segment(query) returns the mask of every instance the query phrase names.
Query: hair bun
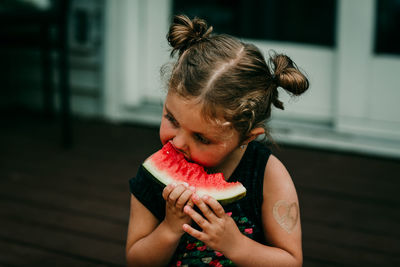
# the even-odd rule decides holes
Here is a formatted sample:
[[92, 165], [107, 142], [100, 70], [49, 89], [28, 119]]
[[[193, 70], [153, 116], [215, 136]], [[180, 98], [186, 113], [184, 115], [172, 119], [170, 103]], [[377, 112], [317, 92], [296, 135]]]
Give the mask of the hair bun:
[[306, 91], [309, 86], [309, 82], [305, 75], [300, 71], [296, 65], [288, 56], [281, 54], [276, 54], [271, 58], [274, 68], [273, 75], [276, 85], [281, 87], [295, 95], [299, 95]]
[[199, 42], [203, 40], [210, 35], [213, 29], [212, 26], [208, 27], [206, 21], [198, 18], [191, 20], [185, 15], [177, 15], [173, 17], [173, 22], [171, 26], [167, 35], [167, 39], [172, 48], [171, 55], [172, 57], [178, 50], [180, 55], [187, 49], [194, 44]]
[[274, 106], [280, 109], [284, 109], [283, 104], [278, 97], [278, 86], [283, 88], [290, 93], [294, 95], [300, 95], [306, 91], [309, 87], [309, 82], [306, 76], [300, 71], [296, 65], [288, 56], [281, 54], [277, 54], [273, 51], [273, 55], [270, 56], [269, 63], [272, 69], [272, 73], [270, 77], [273, 85], [275, 85], [274, 90], [272, 94], [272, 102]]

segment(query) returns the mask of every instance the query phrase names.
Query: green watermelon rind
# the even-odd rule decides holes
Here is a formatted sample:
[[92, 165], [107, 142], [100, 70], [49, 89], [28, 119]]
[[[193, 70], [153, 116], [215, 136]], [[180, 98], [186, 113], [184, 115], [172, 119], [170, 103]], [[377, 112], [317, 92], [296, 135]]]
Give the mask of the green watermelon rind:
[[[210, 196], [214, 198], [223, 205], [226, 205], [234, 202], [246, 196], [246, 188], [240, 183], [235, 184], [230, 184], [229, 188], [221, 190], [222, 189], [207, 189], [196, 187], [196, 194], [201, 197], [205, 195]], [[179, 184], [184, 182], [172, 179], [168, 173], [160, 169], [153, 164], [150, 158], [146, 160], [142, 165], [151, 175], [158, 183], [164, 186], [174, 182]]]

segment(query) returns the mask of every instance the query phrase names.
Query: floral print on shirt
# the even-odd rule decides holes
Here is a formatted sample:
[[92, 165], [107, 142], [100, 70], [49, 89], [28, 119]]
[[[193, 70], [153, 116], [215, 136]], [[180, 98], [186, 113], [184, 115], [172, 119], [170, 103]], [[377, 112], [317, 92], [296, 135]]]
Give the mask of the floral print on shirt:
[[[178, 246], [177, 250], [173, 259], [169, 266], [185, 267], [196, 266], [213, 266], [218, 267], [231, 266], [235, 266], [233, 262], [225, 257], [222, 253], [213, 250], [207, 247], [204, 243], [185, 233], [182, 238]], [[254, 224], [246, 217], [237, 216], [233, 216], [232, 212], [227, 212], [228, 215], [231, 216], [236, 223], [240, 231], [245, 235], [252, 239], [253, 239], [254, 229]]]

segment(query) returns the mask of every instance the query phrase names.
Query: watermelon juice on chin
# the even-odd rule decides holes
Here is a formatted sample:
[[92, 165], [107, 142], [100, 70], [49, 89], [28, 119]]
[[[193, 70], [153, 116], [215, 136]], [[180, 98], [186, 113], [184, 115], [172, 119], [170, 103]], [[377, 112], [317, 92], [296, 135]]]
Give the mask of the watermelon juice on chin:
[[146, 159], [142, 165], [152, 176], [157, 181], [165, 186], [174, 182], [178, 184], [186, 182], [188, 185], [196, 187], [196, 194], [200, 196], [208, 195], [214, 198], [223, 204], [227, 204], [246, 196], [246, 188], [239, 182], [227, 182], [222, 173], [208, 174], [201, 165], [187, 161], [184, 155], [176, 150], [170, 142], [167, 142], [161, 149]]

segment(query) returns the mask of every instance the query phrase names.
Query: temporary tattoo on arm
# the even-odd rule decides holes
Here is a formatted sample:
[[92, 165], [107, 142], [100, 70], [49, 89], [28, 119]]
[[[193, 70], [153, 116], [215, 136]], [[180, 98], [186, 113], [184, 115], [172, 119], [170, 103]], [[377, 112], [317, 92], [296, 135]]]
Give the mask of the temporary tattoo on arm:
[[278, 224], [287, 232], [290, 234], [296, 225], [299, 217], [299, 211], [298, 206], [296, 202], [294, 202], [290, 204], [286, 201], [284, 200], [279, 200], [274, 204], [273, 209], [273, 215]]

